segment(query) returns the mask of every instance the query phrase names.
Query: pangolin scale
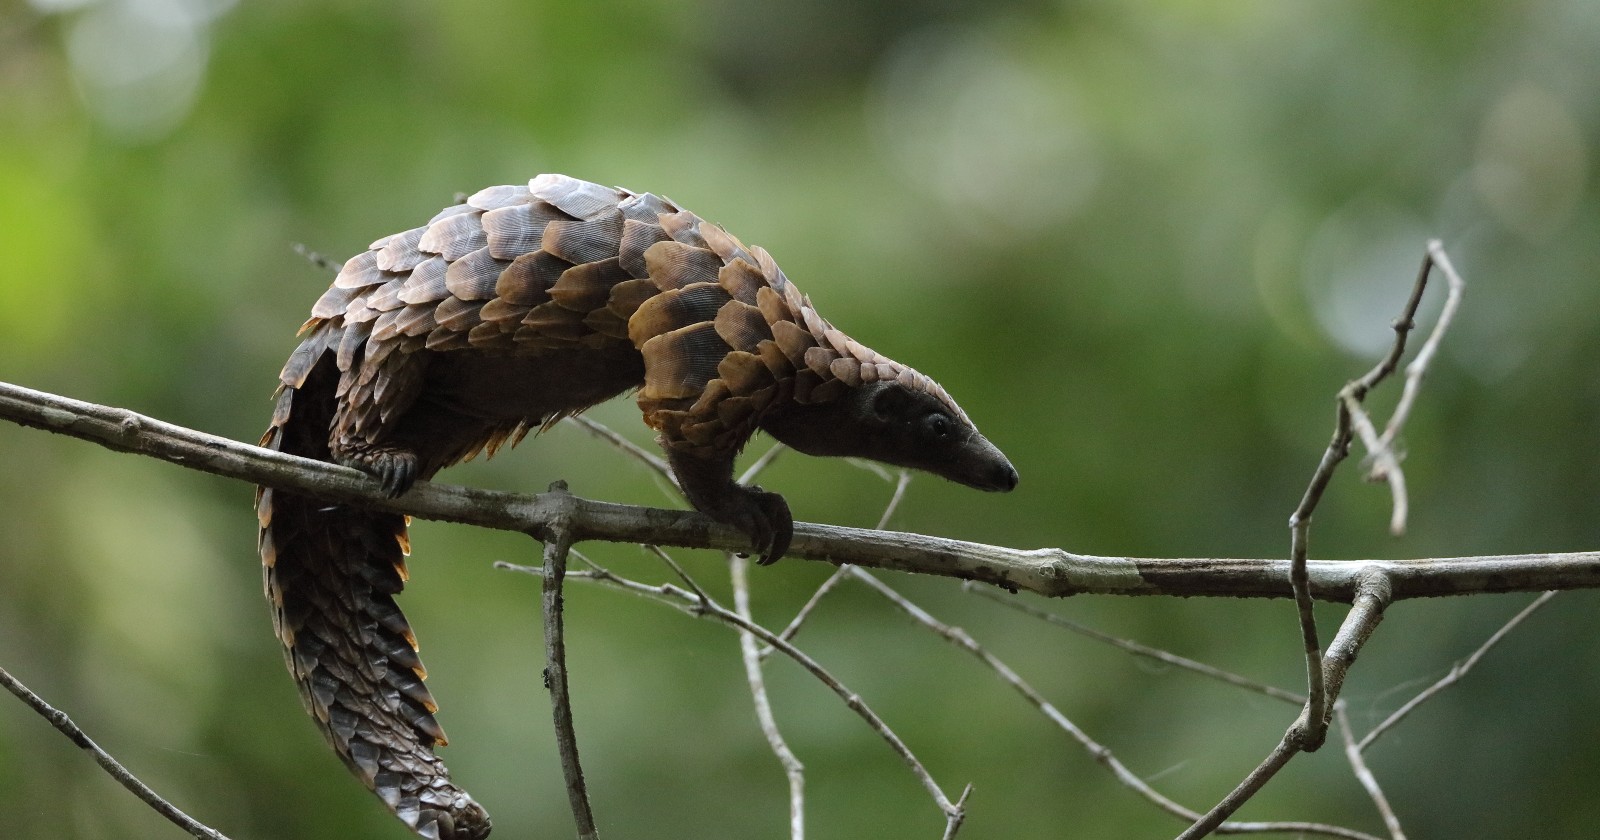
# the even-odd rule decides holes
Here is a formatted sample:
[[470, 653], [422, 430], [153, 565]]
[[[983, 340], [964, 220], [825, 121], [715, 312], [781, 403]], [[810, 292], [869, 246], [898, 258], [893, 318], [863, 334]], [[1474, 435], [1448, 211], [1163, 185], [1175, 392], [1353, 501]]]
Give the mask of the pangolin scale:
[[[414, 229], [381, 239], [347, 262], [315, 306], [283, 371], [273, 418], [261, 444], [283, 452], [359, 467], [377, 476], [394, 496], [447, 466], [519, 441], [527, 434], [632, 388], [692, 506], [749, 534], [766, 563], [787, 550], [793, 526], [783, 497], [732, 480], [733, 459], [757, 429], [809, 454], [857, 456], [922, 469], [983, 490], [1010, 490], [1018, 479], [1014, 469], [936, 382], [861, 345], [823, 319], [762, 248], [751, 247], [664, 198], [543, 174], [528, 184], [486, 188]], [[407, 579], [405, 517], [324, 503], [264, 487], [258, 491], [259, 545], [274, 625], [306, 707], [343, 762], [416, 834], [437, 840], [477, 840], [491, 830], [487, 813], [453, 782], [433, 748], [445, 743], [411, 629], [393, 600]]]

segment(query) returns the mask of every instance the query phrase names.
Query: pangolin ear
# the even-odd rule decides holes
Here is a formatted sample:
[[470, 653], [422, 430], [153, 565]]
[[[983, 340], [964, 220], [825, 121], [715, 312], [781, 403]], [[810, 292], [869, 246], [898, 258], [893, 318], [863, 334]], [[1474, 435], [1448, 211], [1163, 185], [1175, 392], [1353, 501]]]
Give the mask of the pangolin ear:
[[874, 417], [880, 421], [886, 423], [904, 417], [906, 411], [911, 402], [911, 396], [904, 388], [889, 384], [883, 384], [871, 397], [871, 410]]

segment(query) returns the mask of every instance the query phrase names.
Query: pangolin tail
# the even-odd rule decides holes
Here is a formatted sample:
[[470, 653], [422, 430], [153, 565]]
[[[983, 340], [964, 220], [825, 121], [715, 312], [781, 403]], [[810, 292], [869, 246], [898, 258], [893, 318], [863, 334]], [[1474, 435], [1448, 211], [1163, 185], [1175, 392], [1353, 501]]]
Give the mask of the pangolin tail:
[[[407, 580], [404, 558], [408, 548], [405, 517], [331, 504], [281, 490], [258, 488], [259, 546], [264, 568], [265, 588], [287, 665], [317, 726], [349, 769], [418, 835], [436, 840], [478, 840], [490, 834], [489, 815], [464, 791], [451, 782], [448, 769], [432, 749], [447, 742], [433, 714], [437, 707], [423, 682], [425, 674], [409, 624], [393, 600]], [[299, 388], [283, 388], [262, 446], [318, 460], [330, 460], [328, 437], [339, 374], [331, 351], [316, 363]]]

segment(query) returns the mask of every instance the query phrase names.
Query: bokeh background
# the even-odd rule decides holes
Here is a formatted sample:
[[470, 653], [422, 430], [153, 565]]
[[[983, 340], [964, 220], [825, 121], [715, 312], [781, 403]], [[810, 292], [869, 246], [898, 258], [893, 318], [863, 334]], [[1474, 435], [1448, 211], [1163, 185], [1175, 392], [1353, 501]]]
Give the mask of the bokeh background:
[[[276, 372], [328, 274], [291, 251], [293, 242], [342, 259], [381, 235], [416, 225], [460, 193], [553, 171], [665, 194], [772, 253], [829, 317], [858, 338], [939, 378], [1021, 469], [1020, 489], [994, 497], [918, 477], [892, 527], [1008, 545], [1143, 556], [1284, 556], [1286, 520], [1330, 435], [1334, 389], [1377, 359], [1430, 236], [1442, 237], [1471, 288], [1405, 438], [1414, 513], [1409, 537], [1386, 536], [1387, 494], [1344, 469], [1316, 519], [1313, 557], [1415, 557], [1593, 549], [1600, 543], [1600, 193], [1600, 5], [1586, 0], [1153, 3], [764, 0], [414, 3], [373, 0], [11, 0], [0, 22], [0, 378], [251, 441], [266, 425]], [[403, 832], [342, 769], [301, 714], [261, 601], [249, 487], [0, 423], [0, 663], [64, 709], [161, 793], [235, 838], [401, 838]], [[757, 730], [731, 632], [637, 599], [573, 586], [568, 607], [578, 726], [601, 830], [619, 838], [785, 837], [785, 781]], [[1600, 659], [1594, 594], [1567, 593], [1368, 755], [1412, 837], [1589, 837], [1600, 820]], [[799, 639], [882, 713], [952, 792], [974, 784], [965, 838], [1163, 837], [1181, 827], [1125, 789], [990, 673], [859, 587], [843, 587]], [[525, 538], [419, 522], [405, 608], [417, 626], [452, 743], [446, 758], [510, 838], [571, 835], [541, 688], [536, 580], [490, 569], [493, 560], [535, 561]], [[1291, 708], [1137, 660], [1001, 609], [942, 580], [891, 578], [903, 590], [1004, 657], [1066, 713], [1179, 802], [1206, 809], [1264, 755], [1295, 714]], [[768, 667], [779, 721], [808, 770], [812, 837], [937, 837], [944, 823], [917, 783], [855, 717], [789, 662]], [[28, 840], [179, 836], [9, 697], [0, 702], [0, 835]], [[1296, 689], [1304, 680], [1287, 602], [1082, 598], [1043, 606], [1098, 627]], [[1395, 606], [1346, 689], [1357, 726], [1370, 726], [1463, 656], [1530, 598], [1519, 594]], [[572, 428], [559, 428], [510, 454], [448, 473], [448, 481], [532, 491], [563, 477], [582, 495], [634, 503], [677, 504], [647, 472]], [[1381, 823], [1335, 749], [1296, 760], [1242, 816], [1326, 820], [1381, 833]], [[893, 485], [853, 465], [787, 456], [767, 476], [805, 520], [871, 526]], [[756, 573], [758, 616], [781, 625], [830, 570], [795, 560]], [[595, 545], [590, 554], [622, 572], [661, 581], [665, 571], [634, 547]], [[625, 398], [592, 412], [640, 442], [649, 438]], [[684, 551], [680, 558], [714, 591], [726, 592], [723, 559]]]

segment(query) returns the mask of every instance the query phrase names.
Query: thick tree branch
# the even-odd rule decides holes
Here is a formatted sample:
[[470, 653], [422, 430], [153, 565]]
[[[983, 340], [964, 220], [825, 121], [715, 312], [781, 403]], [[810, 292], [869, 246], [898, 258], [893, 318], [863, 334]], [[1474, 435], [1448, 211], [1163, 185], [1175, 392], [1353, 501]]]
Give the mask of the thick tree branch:
[[[421, 482], [400, 499], [384, 499], [377, 481], [356, 470], [276, 452], [155, 420], [127, 410], [87, 403], [0, 382], [0, 417], [209, 473], [418, 517], [549, 536], [553, 522], [566, 516], [575, 542], [593, 539], [732, 551], [748, 550], [743, 535], [696, 512], [634, 507], [547, 493], [533, 496]], [[1057, 549], [1021, 550], [914, 534], [798, 523], [789, 556], [977, 581], [1052, 597], [1086, 594], [1201, 596], [1289, 598], [1289, 561], [1280, 559], [1140, 558], [1081, 555]], [[1308, 591], [1314, 599], [1350, 603], [1363, 576], [1381, 572], [1391, 583], [1393, 600], [1449, 595], [1600, 588], [1600, 551], [1397, 560], [1307, 561]]]

